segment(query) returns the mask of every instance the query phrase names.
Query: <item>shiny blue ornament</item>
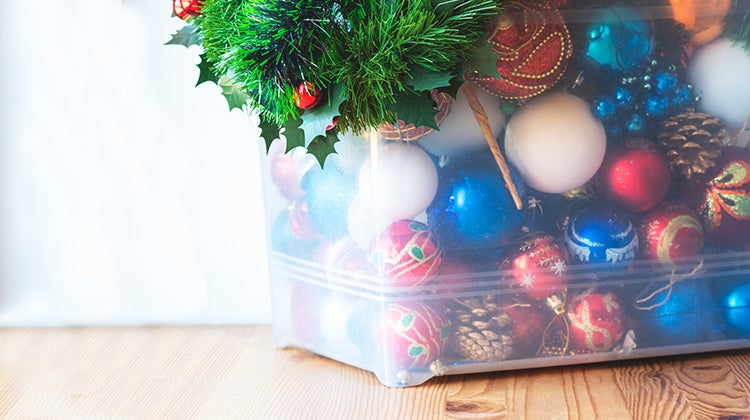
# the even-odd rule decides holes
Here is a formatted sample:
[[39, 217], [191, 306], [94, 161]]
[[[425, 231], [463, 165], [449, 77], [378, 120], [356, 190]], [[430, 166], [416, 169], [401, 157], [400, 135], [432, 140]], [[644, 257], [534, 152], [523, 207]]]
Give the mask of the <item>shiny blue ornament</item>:
[[630, 220], [607, 206], [591, 206], [582, 210], [571, 218], [564, 233], [564, 240], [573, 260], [583, 263], [593, 263], [608, 262], [614, 264], [624, 261], [628, 261], [633, 259], [638, 248], [638, 238], [635, 226]]
[[719, 300], [719, 306], [723, 312], [728, 334], [734, 338], [750, 338], [750, 283], [741, 283], [732, 287], [729, 291], [724, 293]]
[[652, 93], [647, 96], [644, 105], [645, 111], [649, 116], [656, 117], [663, 115], [667, 109], [669, 102], [667, 97], [657, 93]]
[[646, 120], [642, 115], [638, 114], [633, 114], [627, 118], [624, 123], [624, 128], [626, 133], [631, 136], [636, 135], [640, 135], [644, 133], [646, 128]]
[[594, 11], [591, 19], [592, 23], [587, 26], [586, 31], [588, 42], [585, 55], [601, 66], [614, 71], [628, 71], [634, 68], [647, 59], [652, 50], [653, 44], [653, 38], [649, 24], [635, 7], [621, 6], [613, 6]]
[[690, 278], [674, 282], [670, 285], [669, 281], [657, 282], [646, 287], [634, 300], [634, 314], [638, 322], [635, 329], [636, 341], [639, 347], [664, 346], [699, 342], [718, 339], [721, 334], [721, 324], [716, 316], [716, 304], [712, 293], [705, 280], [700, 278]]
[[692, 99], [692, 90], [687, 86], [678, 86], [672, 94], [670, 98], [670, 102], [672, 106], [681, 108], [688, 105]]
[[607, 96], [600, 96], [594, 100], [594, 115], [603, 120], [607, 120], [613, 116], [617, 110], [617, 105], [613, 99]]
[[625, 87], [621, 86], [617, 86], [614, 91], [614, 97], [619, 107], [628, 107], [633, 104], [635, 99], [633, 94], [631, 90]]
[[[521, 225], [523, 212], [517, 209], [502, 177], [500, 170], [491, 155], [483, 153], [452, 159], [439, 170], [438, 188], [435, 199], [427, 209], [428, 224], [437, 234], [440, 242], [445, 249], [463, 250], [498, 247], [502, 245], [513, 237]], [[523, 195], [523, 185], [518, 177], [512, 177], [519, 194]]]
[[666, 71], [659, 71], [654, 75], [653, 80], [653, 84], [657, 92], [662, 93], [666, 93], [670, 92], [676, 88], [678, 81], [676, 75], [670, 72]]
[[347, 234], [347, 213], [350, 202], [357, 189], [354, 177], [345, 175], [333, 165], [326, 166], [324, 170], [315, 165], [303, 177], [301, 183], [302, 188], [305, 192], [309, 215], [313, 224], [322, 235], [331, 240], [339, 239]]

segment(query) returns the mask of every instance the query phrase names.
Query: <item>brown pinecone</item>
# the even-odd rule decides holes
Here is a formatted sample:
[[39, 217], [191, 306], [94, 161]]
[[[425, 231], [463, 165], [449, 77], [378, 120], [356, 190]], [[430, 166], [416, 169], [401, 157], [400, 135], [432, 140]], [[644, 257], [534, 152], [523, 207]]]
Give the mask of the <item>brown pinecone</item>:
[[449, 318], [451, 325], [451, 333], [449, 339], [449, 345], [456, 354], [470, 361], [493, 362], [503, 360], [513, 355], [513, 337], [511, 329], [513, 321], [509, 314], [500, 308], [498, 302], [498, 297], [493, 294], [479, 298], [474, 297], [468, 298], [456, 299], [454, 304], [449, 308]]
[[690, 109], [660, 122], [657, 137], [657, 143], [666, 153], [672, 171], [679, 174], [688, 179], [701, 174], [715, 165], [715, 161], [721, 154], [722, 143], [727, 134], [723, 121], [718, 117]]

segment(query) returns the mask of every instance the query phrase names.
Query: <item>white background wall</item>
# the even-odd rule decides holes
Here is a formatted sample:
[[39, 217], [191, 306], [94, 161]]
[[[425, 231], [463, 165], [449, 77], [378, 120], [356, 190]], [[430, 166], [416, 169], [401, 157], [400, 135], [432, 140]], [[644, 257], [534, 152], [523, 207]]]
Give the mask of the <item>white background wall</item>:
[[261, 153], [257, 133], [248, 116], [237, 109], [230, 113], [218, 87], [207, 83], [195, 88], [199, 49], [163, 45], [182, 22], [172, 17], [170, 0], [3, 0], [0, 18], [0, 280], [0, 325], [95, 325], [187, 323], [236, 323], [269, 322], [270, 312], [263, 217], [258, 166]]

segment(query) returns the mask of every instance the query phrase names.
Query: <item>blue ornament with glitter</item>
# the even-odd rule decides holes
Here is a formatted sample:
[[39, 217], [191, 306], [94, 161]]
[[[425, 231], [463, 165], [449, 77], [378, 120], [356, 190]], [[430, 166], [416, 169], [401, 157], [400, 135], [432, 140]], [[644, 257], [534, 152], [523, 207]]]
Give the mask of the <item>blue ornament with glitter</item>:
[[719, 297], [719, 306], [723, 314], [728, 335], [733, 338], [750, 338], [750, 283], [743, 282], [732, 286]]
[[582, 263], [599, 263], [606, 262], [614, 264], [633, 259], [638, 248], [638, 238], [636, 229], [631, 220], [607, 206], [592, 206], [584, 209], [572, 216], [567, 225], [564, 234], [564, 240], [573, 260]]
[[646, 121], [643, 115], [637, 114], [633, 114], [627, 118], [624, 123], [625, 132], [630, 136], [640, 135], [644, 133], [646, 129]]
[[585, 56], [591, 59], [599, 65], [612, 71], [628, 71], [634, 68], [647, 59], [653, 48], [653, 38], [650, 26], [640, 13], [637, 8], [626, 6], [613, 6], [592, 11], [591, 23], [585, 28], [588, 39]]
[[692, 100], [692, 90], [689, 85], [682, 85], [675, 88], [670, 97], [670, 101], [673, 107], [678, 108], [683, 108], [687, 106]]
[[678, 81], [676, 76], [674, 73], [667, 71], [663, 70], [656, 73], [653, 77], [653, 85], [657, 93], [668, 93], [672, 91], [677, 87]]
[[607, 120], [613, 116], [617, 110], [617, 105], [613, 99], [608, 96], [600, 96], [594, 100], [594, 113], [599, 119], [603, 120]]
[[309, 170], [302, 178], [301, 185], [304, 190], [311, 222], [324, 237], [333, 240], [343, 237], [347, 232], [347, 213], [350, 202], [357, 189], [354, 177], [345, 175], [333, 165], [327, 166], [323, 169], [316, 165]]
[[624, 108], [629, 107], [633, 104], [635, 99], [632, 91], [624, 86], [617, 86], [614, 90], [614, 97], [616, 101], [618, 106]]
[[674, 274], [672, 278], [649, 285], [634, 297], [633, 314], [637, 322], [635, 330], [636, 340], [640, 348], [646, 347], [676, 345], [721, 339], [722, 330], [713, 293], [706, 283], [705, 278], [693, 277], [686, 279]]
[[[443, 167], [439, 169], [438, 189], [435, 198], [427, 210], [428, 225], [433, 229], [445, 249], [462, 250], [499, 247], [511, 239], [519, 230], [523, 217], [523, 212], [517, 209], [496, 163], [489, 153], [476, 154], [452, 159]], [[524, 194], [524, 186], [518, 176], [512, 176], [513, 181], [520, 195]]]
[[656, 93], [652, 93], [647, 96], [644, 105], [645, 111], [649, 117], [658, 117], [664, 114], [667, 109], [669, 102], [668, 98], [660, 94]]

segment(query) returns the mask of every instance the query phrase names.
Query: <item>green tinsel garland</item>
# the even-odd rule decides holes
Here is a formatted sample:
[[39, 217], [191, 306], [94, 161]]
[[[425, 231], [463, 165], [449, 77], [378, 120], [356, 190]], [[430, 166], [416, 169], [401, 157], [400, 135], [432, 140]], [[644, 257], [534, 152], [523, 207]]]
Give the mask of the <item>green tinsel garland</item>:
[[732, 41], [742, 46], [750, 54], [750, 1], [744, 0], [735, 0], [726, 18], [723, 35]]
[[203, 48], [216, 73], [226, 76], [251, 96], [250, 107], [259, 112], [262, 118], [280, 125], [299, 116], [302, 111], [294, 107], [293, 96], [296, 86], [304, 80], [322, 89], [341, 84], [346, 101], [341, 106], [340, 127], [359, 131], [397, 120], [394, 105], [403, 94], [420, 95], [408, 81], [426, 72], [455, 74], [456, 65], [467, 56], [483, 31], [486, 20], [497, 13], [498, 0], [363, 0], [318, 1], [314, 0], [204, 0], [200, 18], [195, 20], [201, 31]]

